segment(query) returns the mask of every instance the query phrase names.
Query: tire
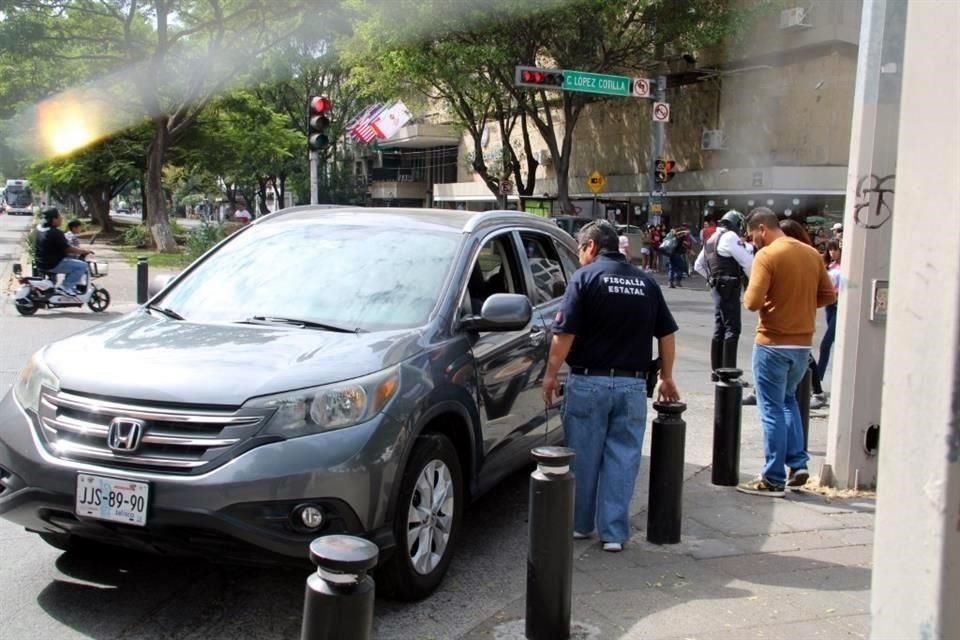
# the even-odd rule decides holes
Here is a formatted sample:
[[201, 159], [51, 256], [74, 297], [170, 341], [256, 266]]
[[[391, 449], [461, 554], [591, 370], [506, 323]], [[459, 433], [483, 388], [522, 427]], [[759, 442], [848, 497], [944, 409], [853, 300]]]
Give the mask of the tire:
[[91, 295], [91, 296], [87, 303], [90, 309], [95, 312], [102, 312], [106, 310], [111, 301], [110, 295], [108, 291], [98, 287]]
[[38, 307], [31, 298], [28, 298], [23, 300], [16, 300], [15, 305], [17, 312], [24, 316], [32, 316], [38, 311]]
[[[455, 448], [447, 436], [433, 433], [424, 435], [417, 439], [402, 477], [394, 521], [393, 530], [397, 545], [389, 559], [376, 571], [377, 592], [395, 600], [413, 601], [425, 598], [439, 586], [450, 564], [459, 536], [459, 530], [464, 508], [464, 483], [459, 459]], [[424, 494], [447, 486], [447, 499], [434, 501]], [[429, 528], [417, 527], [413, 518], [425, 517], [429, 518]], [[425, 496], [431, 503], [429, 512], [422, 511]], [[415, 530], [419, 530], [421, 535], [409, 536]], [[425, 542], [431, 546], [428, 553]]]

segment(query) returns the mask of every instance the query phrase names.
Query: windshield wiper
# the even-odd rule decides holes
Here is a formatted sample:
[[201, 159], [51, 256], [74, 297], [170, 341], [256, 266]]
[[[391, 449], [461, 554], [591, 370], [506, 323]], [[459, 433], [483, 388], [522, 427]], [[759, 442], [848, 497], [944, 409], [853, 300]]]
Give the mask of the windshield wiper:
[[239, 322], [242, 324], [266, 324], [264, 325], [278, 324], [301, 327], [302, 328], [317, 329], [345, 333], [360, 333], [361, 329], [349, 329], [333, 325], [307, 320], [281, 317], [267, 316], [253, 316]]
[[181, 315], [171, 309], [165, 307], [161, 307], [154, 305], [148, 305], [146, 308], [149, 310], [156, 311], [172, 319], [180, 321], [186, 320]]

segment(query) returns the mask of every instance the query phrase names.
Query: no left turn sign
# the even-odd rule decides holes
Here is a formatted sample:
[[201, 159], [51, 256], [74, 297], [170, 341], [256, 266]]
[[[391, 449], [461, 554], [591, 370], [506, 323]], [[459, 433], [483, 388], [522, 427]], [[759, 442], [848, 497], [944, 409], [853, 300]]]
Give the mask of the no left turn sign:
[[653, 102], [652, 119], [655, 122], [669, 122], [670, 118], [670, 107], [669, 103], [659, 102]]
[[632, 95], [635, 97], [645, 98], [650, 97], [650, 88], [651, 90], [650, 80], [643, 78], [634, 78], [632, 84]]

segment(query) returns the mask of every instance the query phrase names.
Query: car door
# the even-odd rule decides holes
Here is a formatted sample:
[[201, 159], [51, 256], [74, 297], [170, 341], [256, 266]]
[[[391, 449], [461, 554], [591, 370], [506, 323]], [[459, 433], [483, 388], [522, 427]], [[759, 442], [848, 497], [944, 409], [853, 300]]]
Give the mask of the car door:
[[[495, 332], [480, 332], [471, 336], [474, 362], [477, 373], [479, 403], [483, 426], [484, 468], [500, 466], [500, 472], [492, 471], [496, 476], [507, 472], [515, 466], [513, 458], [526, 453], [511, 445], [520, 442], [530, 430], [543, 423], [544, 407], [540, 395], [538, 369], [546, 337], [542, 323], [535, 312], [527, 326], [517, 331]], [[486, 236], [473, 260], [461, 307], [461, 314], [479, 314], [484, 300], [495, 293], [514, 293], [527, 295], [526, 279], [513, 234], [508, 231]]]
[[[540, 359], [537, 369], [537, 375], [541, 385], [546, 371], [554, 325], [561, 307], [567, 284], [578, 264], [571, 250], [548, 233], [535, 231], [523, 231], [518, 233], [518, 239], [524, 249], [524, 258], [527, 263], [530, 277], [528, 288], [531, 292], [531, 303], [537, 316], [543, 327], [546, 337], [539, 355]], [[545, 431], [548, 435], [548, 439], [553, 440], [561, 426], [559, 414], [559, 400], [546, 413], [546, 423]], [[568, 366], [563, 364], [557, 376], [562, 384], [569, 372]]]

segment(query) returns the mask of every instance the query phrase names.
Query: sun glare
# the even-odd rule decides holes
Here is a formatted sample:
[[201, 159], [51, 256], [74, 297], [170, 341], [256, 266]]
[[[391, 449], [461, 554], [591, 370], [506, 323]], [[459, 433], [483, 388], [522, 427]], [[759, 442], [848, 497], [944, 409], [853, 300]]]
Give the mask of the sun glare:
[[103, 137], [101, 112], [97, 107], [87, 102], [68, 96], [60, 96], [39, 105], [37, 119], [40, 141], [49, 155], [56, 156], [67, 155], [84, 147]]

